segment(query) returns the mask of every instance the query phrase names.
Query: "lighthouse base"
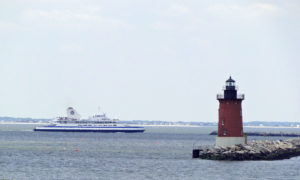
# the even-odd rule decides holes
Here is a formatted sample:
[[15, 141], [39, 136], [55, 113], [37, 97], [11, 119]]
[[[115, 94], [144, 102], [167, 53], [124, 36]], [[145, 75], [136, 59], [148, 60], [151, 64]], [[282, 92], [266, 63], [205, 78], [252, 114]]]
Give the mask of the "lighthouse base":
[[228, 147], [239, 144], [243, 144], [242, 145], [246, 144], [246, 137], [218, 137], [217, 135], [216, 140], [216, 146]]

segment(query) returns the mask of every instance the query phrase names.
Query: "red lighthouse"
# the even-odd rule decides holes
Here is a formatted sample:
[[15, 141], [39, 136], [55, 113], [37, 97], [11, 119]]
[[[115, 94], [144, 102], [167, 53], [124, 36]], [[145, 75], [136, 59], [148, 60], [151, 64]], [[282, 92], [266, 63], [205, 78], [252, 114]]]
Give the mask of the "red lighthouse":
[[219, 112], [218, 133], [216, 139], [216, 145], [219, 146], [231, 146], [237, 144], [245, 144], [246, 141], [244, 136], [243, 135], [242, 111], [242, 102], [244, 99], [244, 94], [237, 94], [237, 89], [235, 85], [235, 81], [230, 77], [226, 82], [226, 84], [224, 88], [224, 94], [219, 94], [217, 95], [217, 99], [219, 102]]

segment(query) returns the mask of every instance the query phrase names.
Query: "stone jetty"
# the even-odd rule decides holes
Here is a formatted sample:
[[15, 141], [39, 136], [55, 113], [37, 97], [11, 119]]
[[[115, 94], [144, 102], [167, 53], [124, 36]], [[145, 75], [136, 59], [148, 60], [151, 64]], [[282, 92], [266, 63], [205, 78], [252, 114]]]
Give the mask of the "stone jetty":
[[[300, 134], [294, 133], [282, 133], [284, 132], [277, 133], [273, 133], [257, 132], [246, 132], [246, 135], [249, 136], [272, 136], [287, 137], [300, 137]], [[209, 134], [210, 135], [217, 135], [217, 131], [214, 131]]]
[[251, 160], [273, 160], [288, 159], [296, 156], [300, 156], [300, 138], [294, 138], [296, 139], [280, 140], [276, 140], [252, 141], [245, 145], [236, 145], [229, 147], [212, 146], [210, 147], [200, 147], [193, 150], [193, 158], [197, 158], [213, 160], [228, 160], [232, 161]]

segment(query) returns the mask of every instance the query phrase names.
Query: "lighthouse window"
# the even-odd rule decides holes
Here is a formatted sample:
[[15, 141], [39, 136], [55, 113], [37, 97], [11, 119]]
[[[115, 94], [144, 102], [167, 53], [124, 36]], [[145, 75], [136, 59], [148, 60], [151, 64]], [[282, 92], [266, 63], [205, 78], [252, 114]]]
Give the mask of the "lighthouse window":
[[226, 82], [226, 86], [234, 86], [234, 82]]
[[227, 135], [226, 129], [223, 130], [223, 135]]
[[222, 126], [224, 126], [224, 119], [222, 119]]

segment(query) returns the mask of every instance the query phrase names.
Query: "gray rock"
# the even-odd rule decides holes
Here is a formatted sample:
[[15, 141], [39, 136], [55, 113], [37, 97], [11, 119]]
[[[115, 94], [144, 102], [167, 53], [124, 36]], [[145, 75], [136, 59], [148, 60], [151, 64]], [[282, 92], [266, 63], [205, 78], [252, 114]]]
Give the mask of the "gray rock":
[[296, 156], [300, 156], [300, 138], [294, 138], [296, 139], [282, 140], [276, 140], [272, 141], [268, 140], [264, 141], [252, 141], [245, 145], [240, 144], [229, 147], [211, 146], [213, 147], [204, 147], [199, 149], [199, 154], [200, 158], [204, 159], [219, 160], [268, 160], [285, 159]]

